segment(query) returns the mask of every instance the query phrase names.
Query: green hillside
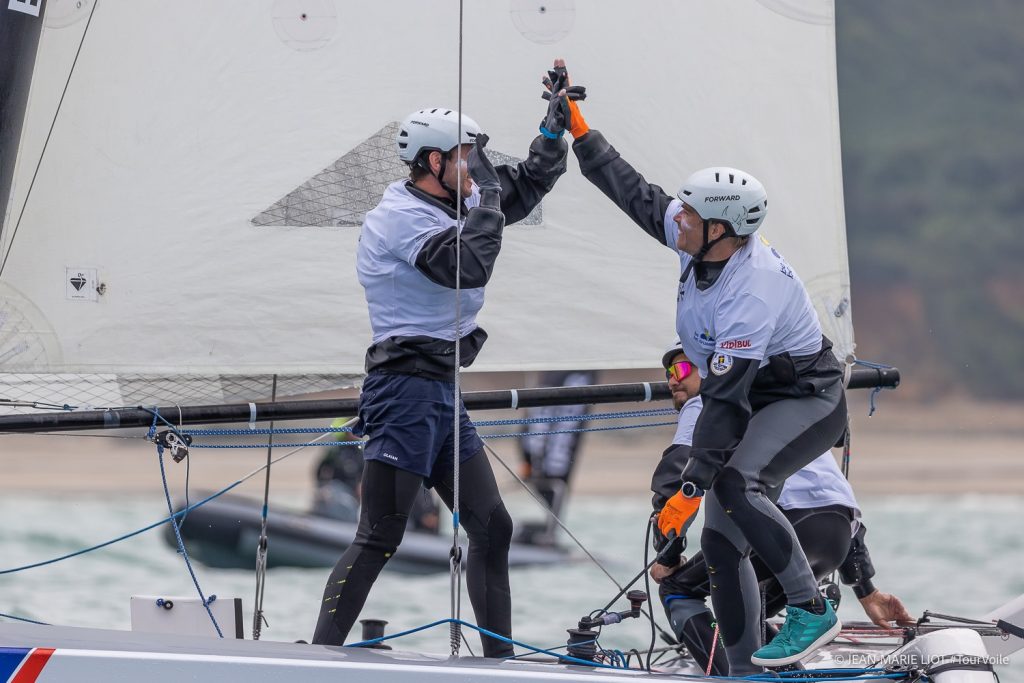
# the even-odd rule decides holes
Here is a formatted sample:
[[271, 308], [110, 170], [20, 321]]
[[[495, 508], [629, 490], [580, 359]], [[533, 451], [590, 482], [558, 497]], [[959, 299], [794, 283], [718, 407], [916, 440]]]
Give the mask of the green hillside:
[[1024, 164], [1024, 1], [1010, 0], [837, 0], [838, 61], [846, 207], [859, 355], [893, 362], [904, 369], [912, 392], [924, 396], [961, 387], [984, 397], [1024, 397]]

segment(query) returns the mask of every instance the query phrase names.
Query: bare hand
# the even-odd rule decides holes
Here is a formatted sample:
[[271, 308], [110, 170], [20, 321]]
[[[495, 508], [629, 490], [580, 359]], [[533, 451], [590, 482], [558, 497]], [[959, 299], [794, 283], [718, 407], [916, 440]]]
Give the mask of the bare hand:
[[663, 580], [676, 572], [682, 565], [685, 561], [685, 557], [680, 557], [680, 562], [676, 566], [668, 567], [658, 562], [655, 562], [650, 569], [650, 576], [654, 582], [660, 584]]
[[912, 625], [915, 621], [898, 597], [877, 590], [859, 600], [866, 614], [873, 623], [883, 628], [892, 628], [891, 622], [895, 621], [899, 625]]

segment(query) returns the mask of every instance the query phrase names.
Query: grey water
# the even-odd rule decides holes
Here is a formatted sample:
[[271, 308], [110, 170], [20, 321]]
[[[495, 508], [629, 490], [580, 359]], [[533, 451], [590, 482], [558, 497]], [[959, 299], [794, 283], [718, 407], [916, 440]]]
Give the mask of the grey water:
[[[1024, 541], [1020, 521], [1024, 516], [1024, 496], [872, 496], [861, 500], [879, 589], [898, 595], [915, 616], [926, 610], [978, 618], [1024, 592]], [[42, 567], [0, 575], [0, 612], [54, 624], [129, 629], [129, 598], [133, 595], [195, 596], [195, 591], [182, 557], [154, 530], [96, 551]], [[0, 502], [0, 571], [53, 558], [119, 536], [167, 516], [161, 495], [68, 496], [4, 495]], [[610, 578], [589, 559], [573, 559], [560, 566], [517, 570], [512, 573], [515, 638], [544, 648], [564, 645], [566, 632], [581, 616], [604, 606], [618, 590]], [[648, 499], [643, 494], [624, 496], [580, 496], [571, 501], [566, 517], [567, 525], [618, 582], [626, 582], [643, 567]], [[411, 576], [385, 572], [374, 588], [362, 616], [387, 619], [390, 634], [450, 616], [449, 575]], [[275, 569], [268, 571], [264, 608], [268, 623], [263, 639], [290, 641], [310, 638], [329, 569]], [[244, 599], [246, 633], [250, 632], [255, 580], [254, 571], [210, 569], [195, 564], [200, 584], [207, 594]], [[651, 640], [650, 623], [632, 620], [606, 629], [600, 642], [604, 647], [645, 650]], [[402, 639], [399, 648], [448, 652], [448, 629], [438, 627]], [[534, 502], [523, 494], [505, 497], [515, 519], [540, 518]], [[1024, 683], [1024, 651], [998, 670], [1004, 683]], [[865, 618], [853, 595], [845, 588], [840, 616], [849, 621]], [[462, 598], [462, 618], [473, 621], [467, 596]], [[478, 640], [471, 634], [469, 645], [478, 652]], [[665, 615], [655, 610], [663, 626]]]

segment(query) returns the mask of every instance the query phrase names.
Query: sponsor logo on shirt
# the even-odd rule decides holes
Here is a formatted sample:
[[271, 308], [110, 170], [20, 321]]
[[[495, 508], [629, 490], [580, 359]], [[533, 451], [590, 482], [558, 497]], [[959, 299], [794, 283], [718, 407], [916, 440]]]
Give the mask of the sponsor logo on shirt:
[[706, 328], [700, 333], [694, 332], [693, 337], [694, 340], [697, 344], [706, 349], [713, 350], [716, 345], [716, 340]]
[[730, 340], [718, 344], [719, 348], [726, 350], [748, 349], [753, 345], [750, 339], [743, 339], [741, 340]]
[[393, 455], [386, 452], [383, 452], [385, 453], [381, 453], [382, 457], [390, 459], [394, 461], [398, 461], [399, 459], [398, 457]]
[[733, 366], [733, 357], [730, 355], [722, 353], [715, 353], [712, 357], [710, 364], [710, 371], [717, 376], [721, 376], [727, 373]]

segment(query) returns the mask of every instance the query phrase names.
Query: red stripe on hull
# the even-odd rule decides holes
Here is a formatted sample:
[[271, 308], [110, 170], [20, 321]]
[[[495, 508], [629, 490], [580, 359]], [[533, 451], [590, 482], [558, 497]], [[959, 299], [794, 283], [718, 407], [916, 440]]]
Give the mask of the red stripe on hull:
[[52, 655], [56, 650], [52, 648], [35, 648], [29, 655], [27, 659], [11, 681], [11, 683], [34, 683]]

